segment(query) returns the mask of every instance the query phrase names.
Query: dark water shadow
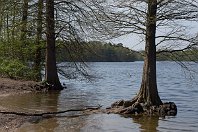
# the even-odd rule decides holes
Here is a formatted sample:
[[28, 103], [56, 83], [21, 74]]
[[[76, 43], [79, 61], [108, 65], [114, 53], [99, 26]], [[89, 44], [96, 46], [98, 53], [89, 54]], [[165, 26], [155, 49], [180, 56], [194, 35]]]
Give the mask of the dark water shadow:
[[154, 116], [138, 115], [131, 115], [133, 116], [125, 115], [121, 115], [121, 117], [127, 118], [131, 118], [133, 123], [138, 124], [139, 126], [139, 128], [141, 132], [158, 132], [157, 127], [158, 129], [160, 117], [158, 116]]
[[[37, 113], [50, 112], [54, 112], [58, 111], [58, 101], [60, 93], [61, 92], [55, 91], [57, 92], [41, 93], [32, 93], [17, 95], [13, 95], [1, 98], [0, 99], [0, 106], [1, 106], [7, 109], [7, 111], [21, 112], [26, 113]], [[25, 127], [22, 129], [18, 131], [22, 132], [29, 131], [29, 130], [33, 131], [37, 131], [37, 128], [35, 127], [31, 127], [34, 125], [27, 125], [27, 128], [25, 125], [28, 124], [38, 124], [44, 120], [46, 118], [44, 118], [40, 116], [35, 116], [37, 117], [30, 117], [26, 123], [24, 125]], [[59, 124], [58, 125], [58, 120], [55, 118], [51, 118], [51, 123], [49, 123], [45, 125], [49, 128], [49, 131], [54, 131]]]
[[[34, 113], [53, 112], [66, 110], [71, 109], [78, 109], [88, 105], [90, 100], [86, 98], [85, 93], [81, 92], [78, 90], [67, 89], [60, 92], [37, 93], [33, 93], [8, 97], [0, 99], [0, 105], [2, 105], [7, 108], [13, 111], [24, 112]], [[82, 113], [74, 112], [69, 112], [67, 113], [59, 114], [55, 116], [49, 117], [51, 118], [41, 117], [34, 117], [28, 122], [24, 124], [19, 128], [18, 128], [17, 132], [35, 131], [37, 132], [50, 131], [54, 132], [69, 131], [80, 131], [81, 128], [87, 124], [87, 120], [88, 116], [77, 116], [81, 114]]]
[[30, 112], [35, 112], [39, 113], [40, 112], [53, 111], [57, 111], [58, 100], [60, 92], [50, 92], [48, 93], [32, 93], [17, 95], [13, 95], [5, 97], [0, 98], [0, 104], [1, 106], [6, 108], [11, 111], [23, 112], [27, 112], [32, 113]]
[[140, 125], [139, 129], [140, 129], [141, 132], [155, 132], [159, 131], [157, 129], [159, 125], [159, 117], [157, 116], [151, 116], [153, 117], [147, 116], [134, 116], [132, 119], [134, 124], [135, 123], [136, 123]]

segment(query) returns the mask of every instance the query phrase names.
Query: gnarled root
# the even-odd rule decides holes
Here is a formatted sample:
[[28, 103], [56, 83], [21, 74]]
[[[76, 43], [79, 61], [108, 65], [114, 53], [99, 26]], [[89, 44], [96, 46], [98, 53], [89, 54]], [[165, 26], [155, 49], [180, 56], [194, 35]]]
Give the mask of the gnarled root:
[[149, 105], [146, 103], [141, 101], [141, 98], [137, 98], [137, 97], [132, 100], [126, 100], [128, 101], [121, 100], [117, 101], [111, 105], [111, 107], [107, 109], [108, 113], [126, 114], [134, 115], [141, 114], [149, 115], [149, 116], [154, 115], [163, 116], [161, 117], [168, 116], [175, 116], [177, 113], [177, 107], [174, 102], [167, 102], [162, 104], [158, 106], [154, 105]]

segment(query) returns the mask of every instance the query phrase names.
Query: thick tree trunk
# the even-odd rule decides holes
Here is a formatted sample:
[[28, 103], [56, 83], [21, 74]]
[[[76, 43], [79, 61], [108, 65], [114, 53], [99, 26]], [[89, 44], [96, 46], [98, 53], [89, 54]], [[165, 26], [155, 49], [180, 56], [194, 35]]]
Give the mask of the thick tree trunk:
[[35, 80], [40, 81], [41, 79], [41, 72], [40, 74], [41, 70], [41, 48], [42, 32], [42, 24], [43, 18], [42, 20], [43, 10], [43, 0], [39, 0], [38, 3], [38, 9], [37, 20], [38, 18], [37, 23], [37, 28], [36, 43], [36, 49], [35, 53], [34, 68], [36, 74], [35, 79]]
[[64, 87], [62, 87], [58, 77], [57, 69], [56, 64], [55, 41], [55, 28], [54, 11], [54, 0], [46, 0], [46, 15], [47, 33], [47, 41], [46, 45], [47, 49], [46, 54], [46, 71], [45, 76], [46, 82], [52, 86], [52, 90], [60, 90]]
[[108, 108], [108, 113], [112, 113], [129, 114], [138, 114], [142, 113], [150, 115], [155, 115], [163, 116], [163, 117], [167, 115], [170, 116], [175, 116], [177, 113], [177, 107], [173, 102], [163, 103], [162, 102], [159, 96], [157, 88], [156, 69], [156, 47], [155, 43], [156, 25], [157, 2], [157, 1], [158, 0], [148, 0], [148, 9], [147, 16], [146, 31], [146, 35], [145, 54], [144, 63], [142, 79], [141, 87], [139, 92], [137, 96], [132, 99], [127, 101], [121, 100], [114, 102], [111, 106], [111, 108]]
[[142, 80], [141, 87], [140, 91], [138, 95], [139, 99], [139, 102], [143, 102], [149, 105], [158, 105], [162, 104], [162, 102], [158, 94], [157, 86], [156, 73], [156, 47], [155, 42], [156, 24], [156, 18], [157, 4], [157, 0], [149, 0], [148, 5], [147, 26], [146, 24], [146, 37], [145, 54], [144, 63]]

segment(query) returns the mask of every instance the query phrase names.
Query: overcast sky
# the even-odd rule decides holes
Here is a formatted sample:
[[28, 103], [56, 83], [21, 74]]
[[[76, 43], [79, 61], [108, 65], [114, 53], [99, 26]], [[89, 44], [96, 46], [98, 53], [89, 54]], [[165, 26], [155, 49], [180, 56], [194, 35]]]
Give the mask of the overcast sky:
[[[111, 40], [111, 42], [117, 44], [117, 43], [121, 43], [125, 46], [131, 48], [129, 49], [138, 50], [144, 50], [145, 41], [141, 41], [145, 39], [143, 35], [142, 34], [143, 38], [141, 38], [138, 36], [133, 34], [129, 34], [129, 35], [124, 36]], [[197, 34], [198, 32], [198, 22], [195, 22], [191, 21], [191, 22], [183, 20], [183, 21], [175, 21], [177, 24], [177, 22], [179, 23], [181, 22], [181, 25], [184, 25], [190, 28], [187, 31], [186, 29], [185, 35], [187, 35], [191, 36], [190, 34]], [[165, 27], [163, 27], [156, 31], [157, 33], [157, 35], [161, 35], [161, 34], [165, 35], [168, 31], [170, 31], [171, 28], [169, 29]], [[174, 46], [174, 44], [176, 42], [172, 42]], [[143, 6], [140, 6], [140, 10], [142, 7]], [[155, 42], [159, 42], [158, 40]], [[178, 43], [181, 45], [180, 42]], [[195, 35], [191, 35], [193, 36]], [[183, 47], [179, 47], [181, 48]], [[169, 45], [169, 42], [168, 43]]]
[[[131, 34], [127, 35], [111, 40], [111, 42], [117, 44], [117, 43], [121, 43], [125, 46], [131, 48], [129, 49], [138, 50], [144, 50], [144, 45], [145, 45], [143, 41], [142, 43], [142, 39], [143, 39], [145, 38], [140, 38], [140, 37], [134, 34]], [[198, 33], [198, 22], [188, 22], [187, 24], [189, 28], [189, 33], [193, 34]]]
[[111, 40], [112, 42], [118, 44], [116, 43], [121, 43], [125, 46], [131, 48], [129, 49], [138, 50], [143, 50], [144, 48], [144, 42], [141, 42], [142, 39], [138, 36], [134, 34], [130, 34], [128, 35], [122, 36], [118, 38]]

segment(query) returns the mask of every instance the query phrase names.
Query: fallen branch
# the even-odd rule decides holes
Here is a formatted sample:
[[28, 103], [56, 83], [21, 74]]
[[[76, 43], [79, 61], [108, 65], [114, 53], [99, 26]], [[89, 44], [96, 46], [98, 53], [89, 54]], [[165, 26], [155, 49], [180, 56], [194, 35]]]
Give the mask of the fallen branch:
[[13, 112], [9, 111], [0, 111], [1, 114], [11, 114], [23, 116], [39, 116], [50, 115], [54, 115], [64, 113], [78, 111], [94, 110], [97, 110], [101, 108], [103, 106], [98, 105], [100, 106], [94, 107], [96, 106], [92, 107], [87, 107], [79, 109], [71, 109], [62, 111], [52, 112], [37, 113], [30, 113], [18, 112], [14, 112], [12, 111]]

